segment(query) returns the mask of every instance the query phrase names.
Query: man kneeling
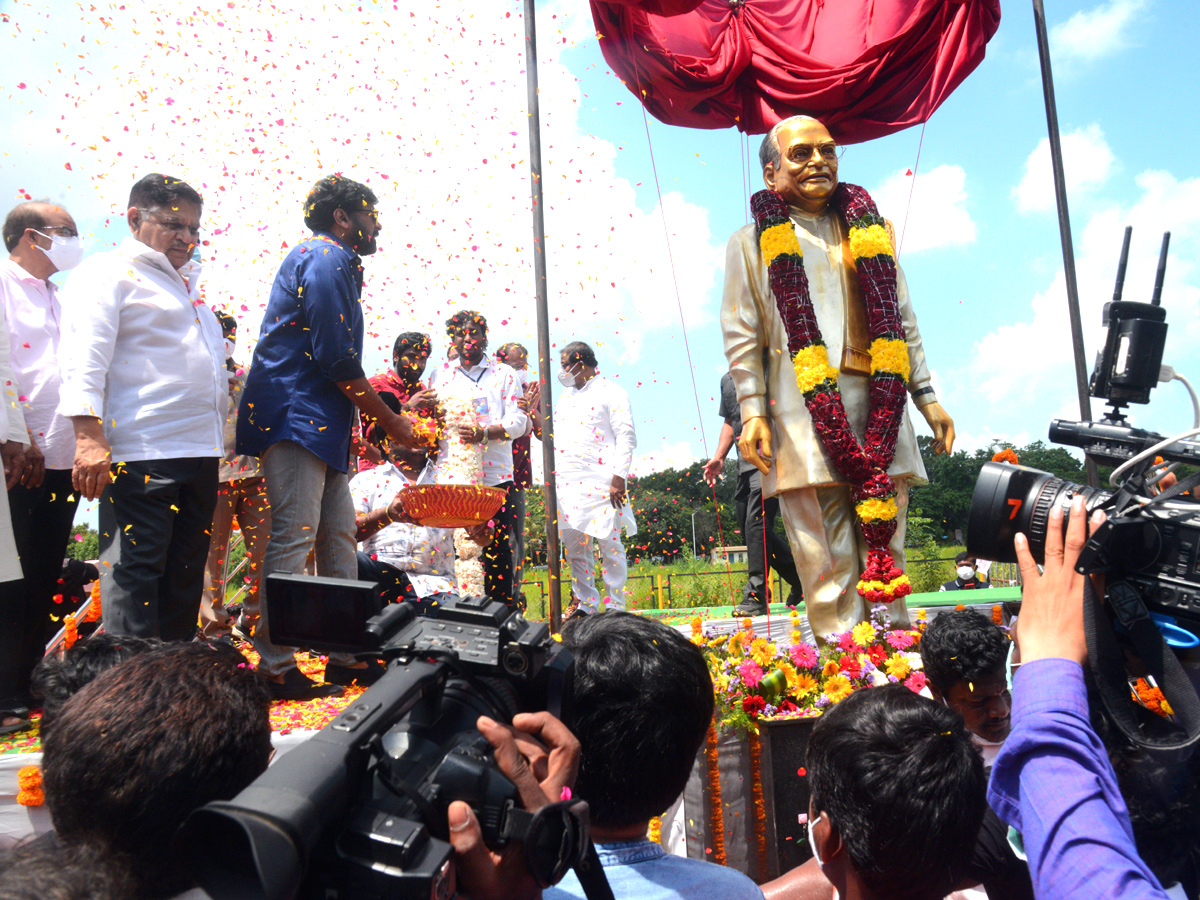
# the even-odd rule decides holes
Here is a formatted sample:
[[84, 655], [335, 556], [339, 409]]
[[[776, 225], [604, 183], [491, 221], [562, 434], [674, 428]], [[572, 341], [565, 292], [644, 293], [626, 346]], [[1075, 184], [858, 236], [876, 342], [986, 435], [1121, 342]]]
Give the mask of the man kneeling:
[[[650, 818], [663, 813], [682, 793], [713, 716], [714, 700], [710, 675], [700, 650], [679, 633], [657, 621], [622, 612], [571, 620], [564, 629], [563, 642], [575, 657], [574, 716], [568, 724], [580, 742], [583, 755], [575, 793], [590, 804], [593, 840], [616, 899], [658, 900], [721, 898], [725, 900], [762, 900], [762, 891], [738, 871], [702, 861], [666, 855], [661, 846], [646, 839]], [[545, 893], [546, 900], [584, 897], [583, 889], [573, 872]]]

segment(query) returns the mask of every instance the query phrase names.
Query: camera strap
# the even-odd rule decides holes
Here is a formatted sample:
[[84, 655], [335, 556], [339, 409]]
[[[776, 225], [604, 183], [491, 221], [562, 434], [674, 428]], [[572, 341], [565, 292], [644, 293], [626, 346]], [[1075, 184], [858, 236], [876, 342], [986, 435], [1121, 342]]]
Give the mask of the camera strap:
[[1171, 722], [1145, 710], [1132, 699], [1128, 680], [1125, 651], [1102, 600], [1096, 596], [1090, 580], [1086, 579], [1084, 591], [1084, 623], [1089, 665], [1102, 703], [1111, 719], [1125, 736], [1136, 745], [1153, 750], [1177, 750], [1191, 747], [1200, 741], [1200, 698], [1133, 587], [1121, 580], [1108, 585], [1110, 608], [1127, 632], [1134, 650], [1144, 663], [1173, 710], [1175, 722]]

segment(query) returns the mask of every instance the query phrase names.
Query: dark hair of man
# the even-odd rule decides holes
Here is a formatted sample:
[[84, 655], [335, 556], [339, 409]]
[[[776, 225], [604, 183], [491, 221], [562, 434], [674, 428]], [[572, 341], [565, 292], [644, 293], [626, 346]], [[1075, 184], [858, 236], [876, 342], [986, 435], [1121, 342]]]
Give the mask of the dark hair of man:
[[262, 680], [235, 648], [221, 643], [191, 642], [167, 645], [135, 657], [101, 674], [66, 703], [43, 749], [44, 791], [55, 829], [64, 843], [94, 844], [127, 856], [145, 898], [171, 897], [189, 887], [188, 867], [168, 847], [177, 829], [193, 810], [210, 801], [232, 798], [266, 769], [270, 753], [269, 694]]
[[[1138, 854], [1164, 887], [1181, 881], [1188, 897], [1195, 896], [1200, 883], [1200, 753], [1193, 747], [1178, 751], [1152, 751], [1133, 744], [1112, 721], [1099, 698], [1091, 674], [1087, 672], [1091, 724], [1104, 745], [1116, 776], [1119, 790], [1127, 806]], [[1162, 728], [1165, 723], [1149, 710], [1138, 710], [1152, 733]]]
[[828, 710], [817, 720], [807, 745], [806, 762], [815, 813], [825, 812], [840, 836], [855, 871], [871, 893], [901, 900], [944, 897], [956, 886], [970, 860], [985, 809], [986, 780], [981, 759], [960, 716], [941, 705], [918, 695], [901, 684], [855, 692]]
[[0, 855], [0, 900], [133, 900], [136, 896], [136, 883], [123, 859], [100, 847], [88, 845], [63, 845], [51, 833], [19, 845]]
[[456, 313], [446, 321], [447, 334], [453, 337], [461, 332], [467, 325], [472, 323], [477, 324], [486, 337], [488, 328], [486, 318], [476, 311], [468, 310], [463, 310]]
[[933, 686], [945, 697], [958, 682], [976, 683], [988, 678], [1003, 677], [1010, 641], [1003, 631], [985, 616], [968, 609], [940, 612], [928, 625], [921, 641], [920, 650], [924, 673]]
[[61, 659], [49, 655], [40, 661], [32, 675], [32, 690], [43, 702], [43, 715], [38, 725], [43, 742], [50, 732], [62, 708], [68, 700], [102, 673], [137, 655], [159, 647], [162, 643], [157, 639], [102, 633], [92, 635], [79, 641], [67, 650]]
[[128, 206], [150, 210], [170, 209], [182, 202], [193, 204], [199, 208], [203, 208], [203, 200], [197, 191], [181, 179], [152, 172], [139, 180], [131, 189]]
[[563, 348], [562, 353], [568, 366], [579, 363], [592, 368], [597, 368], [597, 361], [593, 350], [586, 342], [575, 341], [568, 344]]
[[970, 552], [964, 550], [958, 553], [955, 558], [956, 565], [968, 559], [973, 561], [975, 559]]
[[428, 335], [418, 332], [404, 332], [397, 337], [393, 349], [393, 356], [397, 357], [410, 352], [422, 353], [427, 355], [431, 353], [432, 345]]
[[584, 752], [575, 792], [590, 804], [592, 822], [606, 827], [619, 828], [643, 822], [661, 813], [683, 792], [698, 751], [712, 719], [714, 700], [711, 678], [700, 649], [676, 631], [655, 620], [623, 612], [614, 612], [570, 621], [563, 630], [563, 643], [574, 655], [573, 715], [568, 725], [580, 741]]
[[510, 357], [514, 352], [518, 352], [524, 353], [528, 358], [528, 351], [524, 346], [516, 342], [507, 342], [495, 351], [495, 356], [499, 361], [507, 364]]
[[313, 232], [331, 232], [334, 226], [334, 215], [337, 209], [341, 209], [348, 213], [360, 212], [375, 206], [377, 198], [373, 191], [364, 184], [335, 174], [323, 178], [314, 186], [305, 200], [304, 209], [304, 223]]
[[235, 332], [237, 328], [237, 319], [228, 313], [222, 310], [216, 310], [215, 315], [221, 325], [223, 332], [226, 336]]
[[34, 201], [22, 203], [12, 209], [4, 220], [2, 231], [5, 248], [8, 252], [12, 252], [17, 246], [27, 229], [40, 229], [46, 227], [46, 221], [41, 209], [50, 201]]

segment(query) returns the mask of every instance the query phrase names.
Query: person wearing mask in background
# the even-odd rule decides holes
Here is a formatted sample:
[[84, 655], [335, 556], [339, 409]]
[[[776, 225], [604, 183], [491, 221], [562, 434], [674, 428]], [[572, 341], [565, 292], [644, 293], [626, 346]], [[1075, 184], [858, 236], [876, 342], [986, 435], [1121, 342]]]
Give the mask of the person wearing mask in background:
[[[225, 337], [226, 364], [230, 374], [230, 396], [224, 431], [224, 454], [219, 467], [219, 491], [212, 524], [201, 609], [201, 632], [207, 638], [220, 638], [232, 634], [235, 627], [242, 637], [248, 638], [260, 612], [260, 570], [271, 528], [270, 508], [264, 479], [257, 457], [236, 454], [236, 430], [239, 405], [245, 387], [247, 370], [239, 367], [234, 360], [237, 322], [229, 313], [218, 312]], [[245, 582], [248, 587], [235, 620], [225, 606], [226, 568], [233, 523], [235, 517], [244, 541], [248, 571]]]
[[[512, 440], [513, 464], [513, 489], [510, 495], [514, 508], [514, 524], [511, 534], [511, 540], [514, 565], [514, 592], [520, 609], [525, 610], [526, 600], [522, 590], [526, 519], [526, 491], [533, 485], [530, 452], [532, 425], [530, 423], [525, 434]], [[517, 374], [521, 384], [522, 396], [518, 401], [518, 407], [528, 415], [531, 403], [536, 404], [539, 394], [537, 381], [530, 381], [528, 366], [528, 351], [522, 344], [510, 342], [501, 346], [496, 352], [496, 359], [510, 366]]]
[[0, 298], [7, 324], [8, 342], [17, 400], [28, 430], [25, 463], [17, 483], [10, 488], [7, 499], [23, 578], [0, 586], [0, 730], [22, 727], [23, 713], [30, 705], [30, 675], [45, 651], [45, 634], [78, 500], [70, 482], [75, 440], [71, 421], [57, 413], [60, 381], [58, 363], [61, 308], [52, 275], [72, 269], [82, 260], [83, 249], [74, 220], [65, 208], [46, 202], [27, 202], [14, 207], [3, 223], [3, 240], [10, 257], [0, 264]]
[[85, 499], [100, 499], [99, 518], [103, 622], [106, 632], [187, 641], [196, 634], [228, 398], [228, 376], [223, 335], [218, 321], [200, 295], [200, 265], [192, 258], [199, 242], [203, 201], [197, 192], [179, 178], [150, 173], [132, 186], [126, 217], [131, 233], [116, 249], [88, 257], [67, 279], [62, 292], [63, 325], [59, 356], [61, 378], [59, 414], [70, 417], [76, 433], [72, 485]]
[[943, 584], [939, 590], [943, 591], [979, 589], [992, 587], [988, 580], [977, 573], [977, 560], [968, 552], [962, 551], [955, 557], [956, 571], [956, 578]]
[[[637, 533], [636, 521], [627, 499], [627, 481], [637, 440], [628, 393], [611, 380], [598, 374], [596, 357], [590, 345], [575, 340], [561, 350], [559, 380], [566, 389], [555, 408], [554, 431], [560, 534], [578, 602], [566, 611], [568, 617], [598, 613], [604, 608], [595, 585], [594, 540], [599, 544], [606, 595], [605, 604], [622, 611], [625, 607], [624, 588], [627, 576], [627, 560], [620, 534], [622, 527], [630, 537]], [[535, 415], [535, 432], [540, 437], [544, 424], [538, 411]]]
[[[432, 347], [429, 335], [418, 332], [403, 332], [396, 338], [393, 349], [392, 367], [384, 372], [371, 376], [369, 383], [381, 397], [386, 394], [394, 395], [402, 412], [429, 415], [437, 402], [433, 392], [426, 389], [423, 379]], [[357, 468], [360, 473], [381, 463], [377, 445], [367, 438], [373, 423], [365, 413], [360, 412], [356, 418], [353, 437], [358, 458]]]
[[434, 388], [460, 390], [470, 395], [479, 414], [478, 425], [460, 425], [460, 439], [469, 444], [482, 444], [482, 484], [503, 489], [506, 495], [505, 502], [493, 518], [495, 530], [493, 539], [482, 553], [487, 597], [506, 603], [515, 610], [513, 551], [510, 535], [515, 523], [515, 510], [512, 502], [513, 482], [513, 440], [528, 431], [528, 416], [517, 404], [523, 394], [520, 379], [512, 368], [488, 357], [486, 353], [488, 328], [486, 319], [476, 311], [462, 310], [448, 319], [445, 325], [458, 361], [435, 372]]

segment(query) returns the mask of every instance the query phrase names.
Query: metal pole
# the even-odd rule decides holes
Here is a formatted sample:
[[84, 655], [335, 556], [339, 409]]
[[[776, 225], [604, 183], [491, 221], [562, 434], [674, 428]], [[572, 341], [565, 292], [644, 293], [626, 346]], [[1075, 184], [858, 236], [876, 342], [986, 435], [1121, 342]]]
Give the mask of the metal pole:
[[698, 559], [698, 552], [696, 543], [695, 516], [699, 511], [699, 509], [691, 514], [691, 525], [693, 536], [693, 557]]
[[[1076, 273], [1065, 183], [1061, 144], [1043, 4], [1043, 0], [1033, 0], [1033, 7], [1045, 103], [1062, 250], [1080, 415], [1082, 420], [1091, 421], [1092, 417], [1088, 387], [1088, 374], [1083, 340]], [[1090, 457], [1085, 458], [1089, 486], [1096, 487], [1100, 484], [1096, 465]]]
[[548, 377], [554, 367], [550, 349], [546, 259], [544, 232], [539, 95], [536, 54], [535, 0], [525, 0], [524, 4], [531, 186], [534, 245], [534, 260], [537, 313], [539, 373], [541, 384], [542, 445], [545, 482], [544, 500], [549, 578], [549, 617], [551, 630], [556, 633], [561, 630], [562, 618], [561, 586], [561, 555], [559, 543], [551, 389]]

